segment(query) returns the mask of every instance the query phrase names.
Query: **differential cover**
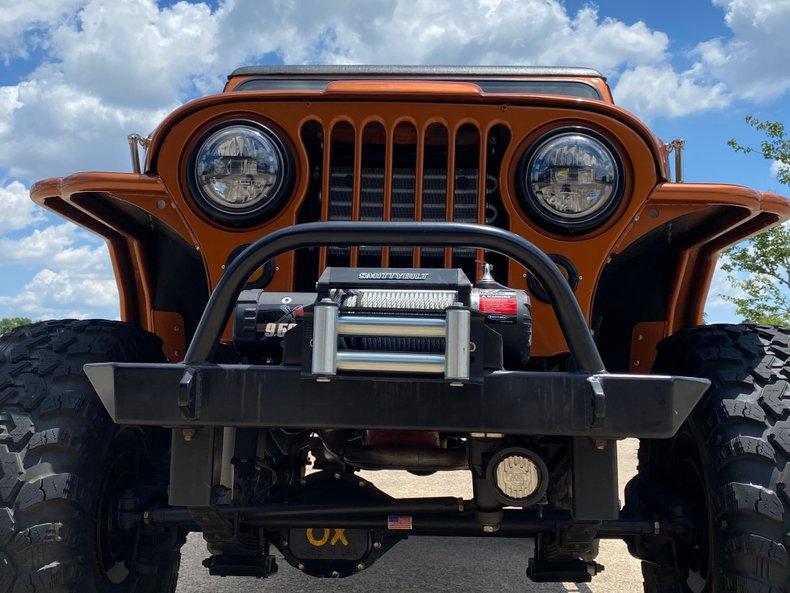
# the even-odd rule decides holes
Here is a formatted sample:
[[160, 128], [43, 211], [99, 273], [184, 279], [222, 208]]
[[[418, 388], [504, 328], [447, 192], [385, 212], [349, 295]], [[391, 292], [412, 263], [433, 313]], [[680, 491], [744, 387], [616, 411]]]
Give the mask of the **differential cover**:
[[[319, 577], [341, 578], [353, 575], [367, 568], [401, 539], [405, 539], [405, 535], [394, 535], [383, 529], [362, 529], [346, 527], [334, 520], [331, 527], [323, 527], [318, 518], [315, 526], [285, 527], [270, 535], [271, 541], [283, 555], [288, 563], [309, 575]], [[287, 490], [271, 501], [314, 505], [366, 503], [373, 501], [387, 501], [392, 499], [371, 484], [352, 474], [324, 471], [310, 474], [301, 483]]]

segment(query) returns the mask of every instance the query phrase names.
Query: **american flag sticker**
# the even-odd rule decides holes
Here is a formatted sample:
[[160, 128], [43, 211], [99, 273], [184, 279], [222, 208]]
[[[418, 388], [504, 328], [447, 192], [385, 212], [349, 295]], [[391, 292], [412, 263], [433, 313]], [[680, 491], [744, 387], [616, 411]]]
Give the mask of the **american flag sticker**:
[[412, 530], [412, 516], [400, 515], [392, 515], [387, 517], [388, 530]]

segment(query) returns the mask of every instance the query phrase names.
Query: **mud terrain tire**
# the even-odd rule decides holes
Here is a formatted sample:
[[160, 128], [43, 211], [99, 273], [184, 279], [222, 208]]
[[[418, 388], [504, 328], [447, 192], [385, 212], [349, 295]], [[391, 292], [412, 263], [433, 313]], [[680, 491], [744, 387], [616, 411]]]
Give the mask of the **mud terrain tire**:
[[695, 546], [677, 548], [673, 553], [678, 562], [642, 563], [646, 593], [680, 593], [699, 590], [720, 593], [783, 593], [790, 590], [790, 432], [790, 330], [755, 325], [713, 325], [684, 330], [665, 340], [659, 346], [653, 373], [696, 376], [711, 379], [711, 386], [690, 418], [674, 439], [662, 441], [644, 441], [640, 447], [639, 470], [646, 483], [641, 498], [661, 499], [660, 494], [674, 491], [682, 497], [689, 495], [695, 480], [684, 481], [684, 467], [698, 466], [701, 500], [705, 499], [707, 510], [695, 515], [706, 524], [707, 536], [697, 538], [697, 552], [707, 544], [707, 557], [697, 562], [706, 566], [705, 584], [700, 588], [699, 574], [693, 587], [687, 562], [694, 554]]
[[120, 322], [67, 320], [42, 322], [14, 330], [0, 338], [0, 593], [166, 593], [175, 590], [180, 556], [181, 534], [165, 533], [138, 537], [139, 551], [127, 572], [122, 561], [112, 565], [122, 570], [108, 577], [103, 563], [100, 502], [108, 491], [110, 468], [122, 462], [121, 472], [128, 474], [131, 446], [135, 455], [148, 454], [143, 460], [156, 460], [166, 473], [168, 442], [165, 431], [147, 433], [137, 428], [118, 429], [110, 420], [82, 370], [84, 363], [107, 361], [164, 361], [160, 339], [134, 326]]

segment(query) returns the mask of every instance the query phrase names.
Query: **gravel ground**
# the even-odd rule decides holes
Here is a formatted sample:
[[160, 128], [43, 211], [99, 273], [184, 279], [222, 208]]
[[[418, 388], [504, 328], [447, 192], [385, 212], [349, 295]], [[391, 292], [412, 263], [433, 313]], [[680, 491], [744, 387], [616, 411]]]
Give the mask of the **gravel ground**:
[[[589, 584], [533, 584], [525, 576], [527, 561], [532, 555], [532, 540], [415, 537], [398, 544], [369, 569], [351, 578], [339, 580], [319, 580], [306, 576], [279, 559], [280, 573], [266, 580], [210, 577], [200, 563], [207, 555], [202, 537], [193, 533], [184, 549], [177, 593], [240, 593], [268, 591], [287, 593], [312, 593], [317, 591], [353, 593], [360, 592], [401, 592], [504, 593], [530, 591], [542, 592], [617, 593], [642, 591], [642, 581], [638, 562], [629, 555], [624, 543], [617, 541], [603, 541], [598, 561], [607, 568]], [[426, 477], [416, 477], [403, 471], [366, 472], [366, 478], [393, 496], [440, 496], [445, 495], [471, 497], [471, 483], [467, 472], [449, 472]], [[636, 470], [636, 440], [627, 440], [619, 444], [621, 501], [623, 487]]]

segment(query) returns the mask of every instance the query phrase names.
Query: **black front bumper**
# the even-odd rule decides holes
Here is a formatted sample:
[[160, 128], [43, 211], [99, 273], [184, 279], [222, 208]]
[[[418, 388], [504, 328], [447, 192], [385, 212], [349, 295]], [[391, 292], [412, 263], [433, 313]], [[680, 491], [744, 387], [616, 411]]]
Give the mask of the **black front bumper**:
[[[633, 375], [499, 371], [485, 375], [481, 384], [453, 386], [442, 380], [356, 377], [337, 377], [327, 384], [303, 375], [301, 368], [273, 366], [106, 363], [88, 365], [84, 368], [112, 419], [118, 424], [151, 425], [174, 427], [207, 426], [251, 427], [432, 430], [445, 432], [585, 436], [600, 438], [671, 438], [707, 389], [709, 382], [703, 379], [650, 375]], [[190, 376], [188, 387], [181, 379]]]
[[[115, 423], [177, 427], [249, 427], [436, 430], [441, 432], [589, 436], [607, 440], [625, 437], [658, 438], [673, 436], [708, 387], [707, 380], [679, 377], [608, 374], [571, 288], [552, 260], [536, 246], [514, 233], [487, 226], [454, 223], [322, 222], [286, 227], [256, 240], [230, 264], [212, 293], [182, 365], [106, 363], [86, 366], [85, 370]], [[581, 370], [577, 374], [510, 371], [489, 372], [473, 382], [455, 386], [442, 379], [389, 376], [338, 376], [321, 383], [304, 366], [216, 365], [211, 360], [231, 311], [244, 284], [255, 269], [281, 252], [320, 245], [455, 246], [473, 246], [504, 254], [531, 271], [545, 289], [572, 356]]]

